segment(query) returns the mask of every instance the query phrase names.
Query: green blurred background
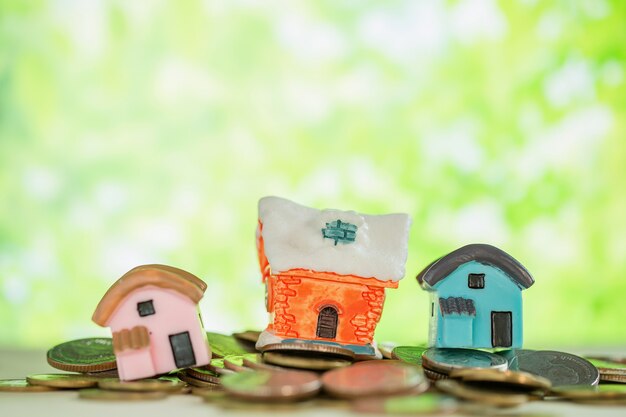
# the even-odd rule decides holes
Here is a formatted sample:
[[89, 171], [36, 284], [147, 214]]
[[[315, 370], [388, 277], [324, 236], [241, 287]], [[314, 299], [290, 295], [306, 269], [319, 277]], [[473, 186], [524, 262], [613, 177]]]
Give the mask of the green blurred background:
[[129, 269], [141, 263], [167, 263], [189, 270], [206, 280], [209, 288], [201, 304], [206, 329], [227, 332], [264, 326], [266, 318], [254, 244], [257, 199], [276, 194], [318, 208], [354, 209], [366, 213], [408, 212], [414, 217], [406, 279], [389, 296], [376, 339], [410, 343], [427, 340], [428, 296], [415, 284], [414, 275], [431, 260], [471, 241], [498, 245], [527, 265], [537, 284], [524, 293], [527, 347], [625, 344], [626, 280], [626, 79], [626, 1], [576, 1], [310, 1], [41, 1], [1, 0], [0, 11], [0, 346], [44, 347], [71, 338], [108, 334], [89, 320], [95, 306], [108, 286]]

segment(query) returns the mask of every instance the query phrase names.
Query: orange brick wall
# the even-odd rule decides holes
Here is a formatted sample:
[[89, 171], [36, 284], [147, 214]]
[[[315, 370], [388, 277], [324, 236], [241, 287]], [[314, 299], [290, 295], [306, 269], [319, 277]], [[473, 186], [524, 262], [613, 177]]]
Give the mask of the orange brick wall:
[[[310, 273], [303, 276], [296, 273], [275, 276], [271, 275], [268, 280], [268, 310], [272, 313], [273, 320], [267, 328], [279, 336], [307, 339], [331, 340], [345, 344], [366, 344], [372, 342], [375, 328], [381, 316], [385, 297], [384, 287], [370, 284], [376, 280], [350, 276], [344, 277], [351, 282], [336, 281], [312, 277]], [[321, 339], [316, 337], [317, 322], [320, 309], [330, 304], [339, 311], [336, 339]]]

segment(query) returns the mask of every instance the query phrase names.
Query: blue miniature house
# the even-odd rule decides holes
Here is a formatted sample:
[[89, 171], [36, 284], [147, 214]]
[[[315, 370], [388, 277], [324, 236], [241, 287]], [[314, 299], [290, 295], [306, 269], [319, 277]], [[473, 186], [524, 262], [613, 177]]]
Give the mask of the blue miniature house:
[[521, 291], [533, 285], [534, 281], [529, 272], [516, 260], [505, 252], [493, 246], [484, 244], [471, 244], [456, 250], [430, 264], [416, 277], [422, 288], [431, 293], [429, 336], [429, 345], [436, 347], [459, 348], [463, 347], [478, 348], [521, 348], [523, 340], [522, 331], [522, 300]]

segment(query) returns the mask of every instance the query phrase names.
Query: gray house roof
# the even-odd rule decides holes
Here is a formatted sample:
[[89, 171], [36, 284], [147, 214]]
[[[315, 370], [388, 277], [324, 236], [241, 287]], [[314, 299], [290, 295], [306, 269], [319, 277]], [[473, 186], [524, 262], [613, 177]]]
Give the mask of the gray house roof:
[[416, 278], [419, 284], [425, 288], [432, 287], [449, 276], [455, 270], [460, 266], [468, 262], [473, 261], [492, 266], [501, 270], [505, 273], [519, 286], [523, 289], [528, 288], [534, 284], [534, 280], [528, 270], [520, 263], [510, 255], [498, 248], [487, 244], [471, 244], [460, 248], [434, 261], [418, 274]]
[[440, 308], [443, 315], [458, 314], [462, 315], [463, 314], [471, 316], [476, 316], [476, 311], [475, 306], [473, 300], [460, 297], [451, 297], [447, 298], [443, 298], [439, 299]]

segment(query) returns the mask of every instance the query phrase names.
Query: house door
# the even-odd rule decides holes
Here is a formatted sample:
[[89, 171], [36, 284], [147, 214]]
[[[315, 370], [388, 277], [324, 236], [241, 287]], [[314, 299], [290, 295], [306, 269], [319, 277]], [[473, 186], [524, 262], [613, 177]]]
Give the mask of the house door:
[[337, 311], [334, 307], [328, 306], [321, 309], [319, 313], [318, 318], [316, 336], [321, 338], [334, 339], [336, 336], [337, 327], [338, 323], [338, 315]]
[[181, 333], [169, 335], [169, 338], [175, 362], [177, 368], [185, 368], [194, 365], [196, 361], [190, 338], [189, 332], [183, 332]]
[[492, 339], [492, 347], [512, 347], [512, 313], [508, 311], [506, 312], [492, 312], [491, 315]]

